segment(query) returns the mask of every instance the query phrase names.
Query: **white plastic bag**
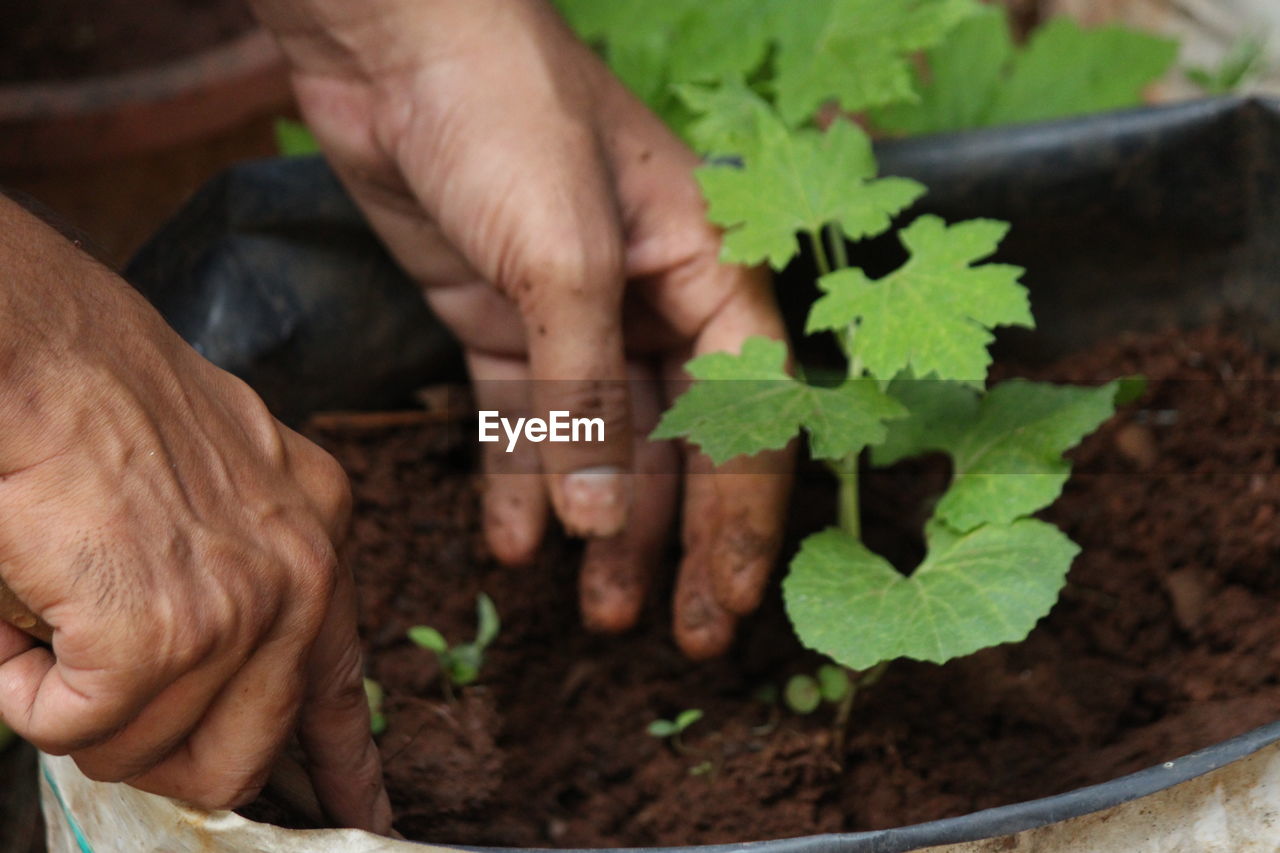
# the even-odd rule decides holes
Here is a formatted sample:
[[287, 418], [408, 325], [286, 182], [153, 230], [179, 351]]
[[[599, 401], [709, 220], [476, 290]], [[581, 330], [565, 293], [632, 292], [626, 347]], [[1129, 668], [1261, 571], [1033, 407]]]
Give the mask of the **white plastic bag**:
[[[998, 851], [1055, 853], [1272, 853], [1280, 848], [1280, 744], [1273, 744], [1243, 759], [1164, 790], [1105, 810], [995, 839], [928, 848], [932, 853], [984, 853]], [[42, 796], [51, 853], [177, 853], [182, 850], [213, 853], [420, 853], [452, 849], [395, 841], [352, 830], [293, 831], [252, 822], [229, 812], [205, 813], [117, 784], [96, 783], [85, 778], [70, 759], [42, 756]]]

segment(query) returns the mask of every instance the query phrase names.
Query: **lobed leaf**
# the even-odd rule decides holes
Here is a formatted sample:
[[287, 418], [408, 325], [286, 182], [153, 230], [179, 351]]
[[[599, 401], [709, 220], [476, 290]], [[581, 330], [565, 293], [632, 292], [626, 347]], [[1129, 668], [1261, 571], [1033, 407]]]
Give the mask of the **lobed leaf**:
[[916, 134], [949, 131], [1078, 115], [1140, 104], [1143, 89], [1166, 72], [1176, 56], [1176, 43], [1156, 36], [1115, 26], [1084, 30], [1068, 18], [1053, 19], [1035, 31], [1024, 49], [1015, 48], [1006, 10], [990, 7], [959, 24], [941, 44], [926, 53], [926, 71], [917, 75], [918, 102], [895, 104], [872, 112], [876, 126], [892, 132]]
[[1070, 464], [1062, 455], [1113, 415], [1119, 394], [1128, 386], [1122, 380], [1091, 388], [1012, 380], [996, 386], [978, 403], [976, 397], [953, 383], [925, 380], [897, 380], [890, 386], [889, 393], [912, 413], [897, 424], [888, 442], [872, 450], [873, 463], [880, 465], [926, 451], [945, 451], [953, 457], [953, 481], [935, 509], [935, 517], [962, 532], [985, 524], [1006, 524], [1046, 507], [1058, 497], [1070, 473]]
[[910, 257], [898, 270], [874, 282], [857, 268], [839, 270], [823, 277], [818, 283], [825, 295], [815, 302], [807, 321], [807, 332], [856, 329], [848, 345], [849, 355], [859, 360], [873, 377], [887, 381], [909, 368], [914, 375], [959, 380], [981, 386], [991, 360], [986, 348], [994, 338], [990, 330], [999, 325], [1034, 326], [1025, 289], [1018, 281], [1023, 271], [1020, 267], [994, 263], [972, 266], [992, 254], [1008, 229], [1006, 224], [989, 220], [972, 220], [949, 226], [937, 216], [921, 216], [898, 234]]
[[[782, 269], [798, 252], [797, 232], [817, 233], [828, 223], [837, 223], [849, 239], [859, 239], [886, 232], [894, 217], [924, 193], [923, 185], [905, 178], [875, 179], [877, 168], [869, 138], [857, 126], [837, 120], [827, 132], [787, 130], [776, 117], [755, 112], [751, 118], [759, 133], [743, 168], [711, 166], [698, 169], [697, 176], [708, 203], [708, 218], [727, 229], [721, 257], [728, 262], [754, 264], [766, 261], [775, 269]], [[742, 123], [735, 123], [736, 134]]]
[[772, 23], [777, 38], [776, 77], [774, 84], [779, 112], [788, 125], [796, 126], [810, 119], [825, 103], [833, 101], [847, 114], [898, 101], [914, 99], [913, 78], [908, 57], [912, 53], [939, 43], [949, 30], [980, 8], [973, 0], [897, 0], [887, 3], [882, 0], [805, 0], [802, 15], [793, 4], [774, 13]]
[[940, 663], [991, 645], [1021, 640], [1053, 606], [1078, 547], [1054, 526], [1034, 519], [1021, 519], [1009, 525], [987, 525], [961, 535], [933, 523], [926, 531], [928, 555], [909, 578], [843, 531], [832, 528], [806, 538], [782, 586], [789, 617], [802, 643], [853, 669], [867, 669], [883, 661], [904, 657]]
[[663, 416], [651, 439], [688, 438], [718, 465], [734, 457], [783, 447], [803, 428], [809, 432], [812, 452], [816, 458], [839, 458], [886, 439], [885, 421], [905, 415], [905, 410], [870, 380], [850, 380], [837, 387], [813, 387], [786, 374], [786, 344], [754, 336], [745, 342], [741, 354], [713, 353], [696, 358], [685, 367], [697, 380]]

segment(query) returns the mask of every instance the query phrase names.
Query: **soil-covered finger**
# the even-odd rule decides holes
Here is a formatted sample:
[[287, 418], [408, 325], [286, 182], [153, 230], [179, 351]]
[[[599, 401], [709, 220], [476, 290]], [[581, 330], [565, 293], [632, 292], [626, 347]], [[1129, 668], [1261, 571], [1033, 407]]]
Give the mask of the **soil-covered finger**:
[[623, 532], [615, 536], [589, 540], [585, 551], [579, 585], [581, 607], [585, 624], [590, 629], [609, 632], [626, 630], [636, 623], [654, 574], [662, 558], [676, 512], [680, 482], [678, 452], [669, 442], [650, 442], [646, 437], [656, 423], [660, 412], [660, 400], [652, 371], [632, 368], [635, 406], [635, 497], [628, 524]]

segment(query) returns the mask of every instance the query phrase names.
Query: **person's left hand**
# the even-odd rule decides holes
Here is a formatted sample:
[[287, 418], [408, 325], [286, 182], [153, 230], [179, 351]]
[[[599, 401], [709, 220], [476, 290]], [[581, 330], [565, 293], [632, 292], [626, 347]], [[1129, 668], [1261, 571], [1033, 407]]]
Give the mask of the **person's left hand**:
[[588, 446], [541, 443], [508, 455], [504, 445], [486, 444], [485, 532], [494, 554], [511, 565], [531, 561], [552, 507], [569, 531], [589, 539], [579, 587], [584, 620], [598, 630], [621, 630], [635, 623], [671, 525], [684, 470], [684, 549], [675, 602], [675, 638], [692, 657], [714, 656], [729, 647], [737, 617], [755, 609], [776, 556], [789, 486], [790, 453], [768, 453], [730, 463], [713, 474], [705, 456], [646, 439], [681, 382], [683, 364], [694, 354], [739, 348], [750, 335], [785, 336], [764, 272], [718, 263], [720, 234], [706, 222], [704, 203], [692, 174], [699, 161], [570, 32], [545, 0], [380, 0], [353, 5], [340, 0], [256, 0], [259, 13], [278, 34], [294, 68], [294, 83], [305, 117], [341, 178], [401, 265], [423, 285], [430, 304], [460, 338], [481, 406], [511, 417], [560, 409], [606, 421], [605, 442]]

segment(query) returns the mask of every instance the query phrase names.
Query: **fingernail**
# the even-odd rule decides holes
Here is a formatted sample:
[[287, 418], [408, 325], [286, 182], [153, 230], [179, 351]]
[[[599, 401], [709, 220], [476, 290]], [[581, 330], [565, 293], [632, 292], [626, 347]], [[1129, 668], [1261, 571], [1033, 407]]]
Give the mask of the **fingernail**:
[[562, 518], [570, 533], [580, 536], [598, 537], [616, 535], [625, 523], [630, 500], [629, 479], [620, 468], [613, 466], [598, 466], [578, 470], [564, 477], [561, 484]]

